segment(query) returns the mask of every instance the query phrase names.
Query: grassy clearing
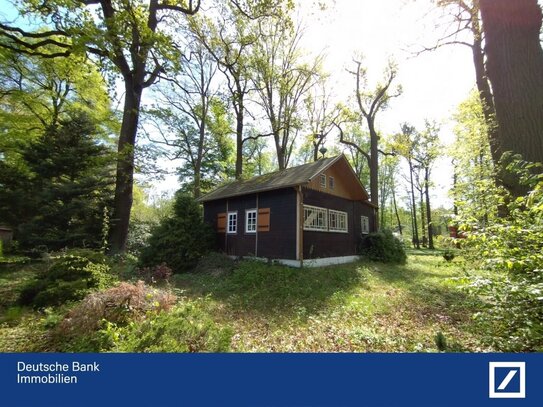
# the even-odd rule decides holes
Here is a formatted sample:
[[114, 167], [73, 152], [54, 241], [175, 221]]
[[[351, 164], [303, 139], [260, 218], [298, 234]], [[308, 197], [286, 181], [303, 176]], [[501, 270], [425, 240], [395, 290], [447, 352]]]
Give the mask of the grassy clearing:
[[464, 275], [459, 262], [446, 263], [438, 253], [411, 254], [406, 266], [394, 266], [375, 263], [359, 263], [315, 269], [299, 270], [250, 262], [241, 263], [234, 273], [219, 278], [208, 275], [177, 275], [174, 282], [181, 295], [191, 298], [206, 298], [205, 304], [218, 321], [232, 326], [235, 333], [233, 346], [235, 351], [252, 352], [371, 352], [436, 351], [435, 336], [442, 331], [447, 341], [449, 351], [481, 351], [470, 317], [478, 305], [459, 289]]
[[[478, 307], [478, 303], [460, 290], [464, 277], [461, 262], [457, 259], [450, 263], [443, 260], [440, 252], [419, 251], [410, 253], [407, 265], [399, 266], [363, 262], [331, 267], [301, 270], [246, 261], [239, 263], [232, 272], [221, 273], [215, 269], [208, 273], [174, 275], [172, 285], [180, 298], [193, 300], [219, 324], [231, 327], [234, 333], [232, 350], [242, 352], [370, 352], [437, 351], [435, 337], [440, 332], [446, 337], [448, 351], [484, 351], [478, 341], [471, 317]], [[36, 274], [44, 266], [39, 264], [0, 266], [0, 351], [34, 351], [55, 350], [48, 341], [47, 320], [59, 317], [66, 309], [57, 309], [40, 312], [16, 307], [14, 303], [22, 285]]]

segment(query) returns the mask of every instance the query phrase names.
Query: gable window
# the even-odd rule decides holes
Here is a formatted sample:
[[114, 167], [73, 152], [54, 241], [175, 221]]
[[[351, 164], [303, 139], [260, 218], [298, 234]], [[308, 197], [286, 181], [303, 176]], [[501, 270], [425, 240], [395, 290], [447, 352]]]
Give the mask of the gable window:
[[347, 221], [347, 213], [345, 212], [329, 209], [329, 230], [335, 232], [348, 232]]
[[326, 176], [325, 174], [321, 174], [320, 177], [320, 185], [322, 188], [326, 188]]
[[332, 189], [333, 191], [335, 184], [334, 179], [333, 177], [329, 177], [329, 189]]
[[251, 210], [246, 210], [245, 227], [245, 232], [248, 233], [255, 233], [257, 229], [257, 210], [255, 209], [249, 209]]
[[364, 234], [369, 234], [369, 218], [366, 216], [361, 216], [361, 233]]
[[314, 206], [304, 205], [304, 230], [327, 231], [328, 229], [327, 218], [328, 218], [326, 209]]
[[237, 212], [228, 212], [228, 214], [227, 233], [232, 234], [237, 233]]

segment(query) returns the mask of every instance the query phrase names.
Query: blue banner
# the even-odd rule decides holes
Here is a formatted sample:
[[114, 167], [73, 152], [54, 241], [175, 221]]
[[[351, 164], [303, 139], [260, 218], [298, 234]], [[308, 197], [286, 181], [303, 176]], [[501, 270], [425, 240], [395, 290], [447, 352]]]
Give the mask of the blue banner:
[[0, 407], [99, 407], [242, 406], [527, 406], [543, 406], [543, 354], [0, 354]]

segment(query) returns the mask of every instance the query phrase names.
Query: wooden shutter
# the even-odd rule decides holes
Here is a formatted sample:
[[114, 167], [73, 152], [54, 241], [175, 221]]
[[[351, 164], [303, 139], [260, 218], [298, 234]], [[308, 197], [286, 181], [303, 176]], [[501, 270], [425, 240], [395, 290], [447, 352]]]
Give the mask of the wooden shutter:
[[266, 232], [270, 230], [270, 208], [259, 208], [258, 213], [258, 217], [257, 226], [258, 232]]
[[217, 215], [217, 232], [220, 233], [225, 233], [226, 231], [226, 222], [227, 214], [225, 213], [220, 213], [218, 214]]

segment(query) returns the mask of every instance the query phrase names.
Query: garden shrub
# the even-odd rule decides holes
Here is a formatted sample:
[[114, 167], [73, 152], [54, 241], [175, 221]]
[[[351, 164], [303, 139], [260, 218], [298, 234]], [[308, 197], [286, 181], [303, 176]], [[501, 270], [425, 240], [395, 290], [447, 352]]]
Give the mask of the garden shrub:
[[76, 306], [68, 313], [58, 328], [58, 333], [66, 338], [83, 337], [99, 329], [103, 320], [122, 326], [131, 321], [139, 321], [150, 311], [167, 311], [175, 304], [176, 296], [167, 290], [152, 288], [140, 281], [135, 284], [123, 282], [114, 287], [89, 294]]
[[507, 217], [495, 219], [483, 228], [466, 222], [463, 228], [469, 232], [465, 244], [467, 257], [473, 265], [488, 271], [485, 275], [472, 277], [468, 288], [471, 292], [484, 300], [484, 307], [476, 316], [476, 320], [481, 326], [482, 340], [498, 350], [510, 352], [527, 351], [543, 351], [543, 174], [536, 172], [541, 170], [541, 165], [535, 165], [516, 159], [508, 168], [518, 174], [519, 178], [531, 190], [525, 196], [510, 200]]
[[148, 242], [148, 246], [141, 251], [140, 262], [140, 267], [147, 267], [154, 266], [164, 263], [176, 273], [188, 271], [195, 267], [199, 259], [212, 249], [214, 236], [211, 227], [204, 223], [201, 208], [197, 202], [191, 197], [178, 192], [175, 199], [173, 216], [163, 220], [160, 225], [153, 230]]
[[115, 352], [175, 352], [179, 353], [194, 352], [227, 352], [230, 348], [232, 334], [230, 329], [215, 324], [209, 316], [201, 308], [198, 304], [189, 302], [175, 307], [169, 312], [150, 312], [143, 321], [136, 322], [134, 321], [123, 327], [109, 323], [101, 333], [108, 337], [113, 345], [111, 350]]
[[68, 301], [80, 300], [91, 290], [104, 288], [112, 283], [113, 279], [109, 274], [109, 267], [105, 264], [92, 262], [88, 258], [79, 256], [67, 255], [54, 262], [52, 266], [46, 271], [38, 275], [38, 277], [25, 286], [22, 290], [19, 299], [19, 303], [23, 305], [32, 305], [36, 307], [42, 307], [62, 304]]
[[407, 258], [404, 247], [400, 240], [395, 237], [390, 230], [385, 230], [383, 231], [371, 233], [363, 237], [360, 246], [360, 254], [373, 261], [378, 261], [386, 263], [405, 264]]
[[159, 283], [168, 282], [173, 273], [171, 269], [164, 263], [156, 266], [139, 268], [137, 269], [137, 273], [138, 277], [144, 279], [144, 281], [151, 284], [155, 284]]

